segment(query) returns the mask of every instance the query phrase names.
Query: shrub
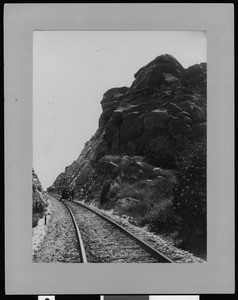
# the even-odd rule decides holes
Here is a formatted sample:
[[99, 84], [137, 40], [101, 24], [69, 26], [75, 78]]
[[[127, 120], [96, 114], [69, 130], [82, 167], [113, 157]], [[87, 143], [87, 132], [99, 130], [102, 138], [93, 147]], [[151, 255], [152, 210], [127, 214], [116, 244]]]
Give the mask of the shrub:
[[159, 166], [163, 168], [174, 168], [174, 158], [176, 150], [172, 139], [169, 138], [161, 135], [148, 141], [144, 147], [144, 151], [145, 157], [146, 162], [155, 166]]
[[138, 218], [137, 219], [137, 221], [144, 217], [145, 214], [148, 210], [148, 204], [144, 201], [133, 201], [129, 203], [124, 207], [120, 209], [121, 216], [123, 214], [130, 216]]
[[159, 192], [159, 187], [157, 186], [151, 186], [148, 182], [144, 181], [141, 181], [134, 184], [132, 184], [124, 183], [121, 190], [117, 193], [117, 198], [122, 198], [129, 197], [137, 199], [137, 200], [149, 203], [156, 201], [157, 201], [158, 198], [160, 193]]
[[185, 243], [189, 244], [193, 240], [197, 238], [199, 242], [205, 245], [206, 243], [206, 139], [202, 139], [188, 146], [184, 151], [177, 155], [176, 160], [178, 175], [177, 175], [179, 183], [174, 190], [174, 212], [178, 218], [177, 221], [177, 225], [181, 235], [184, 237]]
[[162, 198], [159, 202], [153, 203], [153, 205], [143, 218], [141, 222], [141, 225], [150, 224], [152, 230], [157, 231], [155, 232], [160, 232], [165, 230], [170, 231], [174, 228], [175, 224], [175, 218], [173, 210], [173, 204], [172, 199], [173, 198], [170, 197], [166, 198]]
[[111, 185], [110, 189], [108, 198], [109, 197], [110, 198], [113, 198], [117, 195], [121, 188], [120, 184], [116, 182], [115, 182]]
[[153, 172], [154, 166], [151, 165], [145, 162], [142, 162], [141, 164], [141, 168], [143, 171], [144, 176], [149, 179], [150, 178], [156, 177], [155, 176], [154, 171]]
[[41, 215], [45, 212], [46, 208], [46, 204], [41, 200], [40, 201], [36, 201], [33, 205], [33, 213], [35, 214], [39, 213]]
[[43, 217], [47, 209], [48, 203], [45, 201], [41, 200], [40, 195], [37, 193], [33, 193], [33, 202], [32, 213], [33, 213], [32, 217], [33, 227], [37, 226], [38, 220]]
[[[161, 213], [162, 213], [162, 208], [167, 211], [168, 205], [172, 200], [167, 201], [165, 197], [168, 197], [171, 190], [175, 183], [167, 179], [162, 178], [151, 181], [145, 180], [141, 180], [133, 184], [127, 182], [123, 182], [117, 183], [112, 185], [110, 190], [109, 197], [114, 204], [118, 199], [128, 198], [132, 198], [138, 200], [130, 203], [124, 208], [123, 213], [132, 216], [137, 216], [140, 222], [147, 214], [149, 215], [151, 211], [155, 210], [155, 207], [160, 208]], [[149, 222], [149, 217], [144, 220]], [[162, 220], [162, 216], [161, 214], [160, 219]], [[164, 204], [167, 203], [167, 206]]]
[[38, 221], [40, 218], [39, 214], [33, 214], [32, 223], [33, 228], [37, 226], [38, 225]]

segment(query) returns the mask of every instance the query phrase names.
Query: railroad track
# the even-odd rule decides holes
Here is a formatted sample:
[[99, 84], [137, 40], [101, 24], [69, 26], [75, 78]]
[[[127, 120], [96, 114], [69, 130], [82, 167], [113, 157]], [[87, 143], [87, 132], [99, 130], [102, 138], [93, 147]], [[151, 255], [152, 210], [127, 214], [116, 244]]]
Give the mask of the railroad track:
[[[69, 211], [73, 221], [78, 241], [79, 249], [80, 254], [84, 263], [91, 262], [99, 263], [106, 262], [149, 263], [172, 263], [173, 261], [168, 258], [157, 250], [121, 226], [92, 208], [82, 203], [66, 200], [62, 201]], [[52, 196], [58, 200], [60, 197]]]
[[87, 258], [83, 242], [80, 232], [78, 227], [77, 222], [72, 211], [66, 203], [62, 202], [66, 207], [68, 210], [70, 214], [75, 228], [78, 244], [79, 251], [82, 261], [82, 263], [87, 263]]

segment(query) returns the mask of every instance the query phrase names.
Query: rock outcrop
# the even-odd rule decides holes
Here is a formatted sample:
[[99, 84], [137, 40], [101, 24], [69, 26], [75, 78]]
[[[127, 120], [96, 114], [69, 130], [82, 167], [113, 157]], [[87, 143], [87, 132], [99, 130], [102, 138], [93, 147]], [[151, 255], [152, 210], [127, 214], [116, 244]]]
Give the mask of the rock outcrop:
[[199, 252], [206, 253], [206, 134], [207, 104], [206, 97], [207, 75], [207, 66], [205, 62], [191, 66], [186, 69], [171, 55], [166, 54], [159, 56], [135, 73], [135, 79], [130, 87], [123, 87], [113, 88], [104, 93], [101, 103], [102, 109], [97, 131], [86, 144], [79, 157], [58, 176], [53, 184], [48, 188], [49, 192], [60, 193], [65, 186], [74, 189], [76, 198], [98, 206], [102, 208], [112, 210], [116, 214], [126, 218], [136, 225], [142, 226], [147, 225], [155, 231], [170, 234], [174, 237], [174, 243], [180, 243], [184, 247], [197, 248]]
[[44, 191], [38, 177], [33, 168], [32, 173], [32, 191], [33, 211], [33, 227], [35, 227], [37, 225], [39, 218], [43, 217], [44, 213], [46, 210], [47, 203], [47, 199], [45, 195]]
[[[64, 186], [69, 186], [76, 191], [76, 196], [81, 196], [88, 201], [98, 199], [103, 187], [108, 181], [118, 178], [122, 181], [126, 178], [133, 181], [138, 179], [153, 180], [160, 176], [164, 178], [164, 174], [159, 173], [154, 177], [153, 172], [148, 170], [148, 164], [153, 168], [161, 168], [167, 170], [172, 170], [176, 169], [174, 162], [175, 153], [183, 148], [187, 142], [193, 143], [196, 139], [206, 136], [206, 63], [197, 64], [186, 69], [171, 55], [166, 54], [159, 56], [135, 73], [135, 79], [130, 87], [113, 88], [104, 93], [101, 103], [102, 109], [98, 128], [95, 134], [86, 144], [78, 158], [60, 174], [50, 188], [59, 193]], [[130, 161], [125, 168], [121, 167], [128, 157]], [[175, 176], [173, 171], [170, 176]]]

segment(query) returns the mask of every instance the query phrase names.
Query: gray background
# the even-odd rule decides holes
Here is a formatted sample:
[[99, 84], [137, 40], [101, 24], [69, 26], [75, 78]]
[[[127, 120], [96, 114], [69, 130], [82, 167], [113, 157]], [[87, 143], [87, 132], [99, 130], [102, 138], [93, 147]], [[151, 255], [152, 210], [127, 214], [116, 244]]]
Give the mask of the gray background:
[[[233, 118], [234, 84], [234, 71], [233, 32], [234, 20], [232, 4], [6, 4], [4, 11], [4, 44], [5, 132], [5, 251], [6, 294], [13, 294], [190, 294], [213, 293], [234, 293], [234, 210], [233, 177], [234, 167], [233, 147], [234, 122]], [[32, 39], [34, 30], [206, 30], [208, 43], [208, 262], [203, 264], [47, 264], [32, 264], [32, 257], [32, 134]]]

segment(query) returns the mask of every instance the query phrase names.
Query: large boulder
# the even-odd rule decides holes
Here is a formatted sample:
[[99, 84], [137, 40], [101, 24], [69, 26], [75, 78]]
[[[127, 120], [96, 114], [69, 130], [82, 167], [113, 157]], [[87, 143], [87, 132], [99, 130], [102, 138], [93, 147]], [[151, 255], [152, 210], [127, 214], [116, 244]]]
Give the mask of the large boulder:
[[204, 109], [203, 108], [192, 101], [185, 101], [180, 103], [180, 107], [184, 110], [190, 114], [194, 121], [199, 123], [202, 122], [206, 121], [206, 113]]
[[114, 110], [111, 116], [110, 122], [112, 123], [110, 124], [117, 125], [119, 126], [122, 122], [123, 119], [122, 114], [123, 111], [121, 109], [118, 109]]
[[160, 88], [161, 84], [165, 83], [172, 85], [178, 85], [179, 81], [174, 78], [180, 78], [180, 74], [185, 70], [182, 66], [173, 56], [167, 54], [161, 55], [156, 58], [151, 62], [142, 68], [134, 75], [136, 79], [135, 80], [129, 90], [128, 94], [137, 92], [143, 89], [147, 89], [151, 90]]
[[117, 163], [111, 159], [109, 157], [109, 159], [104, 156], [100, 158], [98, 162], [98, 168], [100, 173], [109, 174], [116, 173], [118, 170], [118, 163]]
[[108, 107], [116, 103], [120, 102], [120, 101], [124, 95], [128, 90], [130, 88], [126, 87], [122, 87], [118, 88], [114, 88], [110, 89], [106, 92], [103, 94], [103, 98], [100, 102], [103, 110]]
[[123, 87], [119, 88], [113, 88], [109, 90], [105, 93], [103, 94], [103, 98], [101, 102], [100, 101], [103, 111], [100, 117], [99, 122], [99, 128], [101, 128], [105, 126], [111, 117], [112, 114], [116, 109], [122, 100], [124, 96], [124, 95], [128, 90], [128, 88], [126, 87]]
[[187, 68], [183, 73], [181, 77], [181, 81], [182, 85], [197, 93], [204, 94], [202, 95], [206, 94], [207, 76], [207, 64], [205, 63], [199, 63], [201, 64], [196, 64]]
[[156, 109], [158, 110], [154, 110], [147, 114], [145, 118], [144, 117], [144, 122], [145, 130], [148, 132], [152, 132], [155, 130], [169, 128], [169, 124], [172, 119], [174, 119], [175, 118], [166, 111], [168, 110]]
[[144, 129], [144, 125], [143, 118], [130, 117], [132, 118], [128, 118], [124, 119], [120, 128], [120, 136], [123, 141], [132, 141], [140, 137], [143, 133]]
[[157, 108], [157, 101], [155, 100], [150, 101], [147, 99], [148, 100], [143, 103], [137, 104], [131, 104], [124, 107], [121, 107], [119, 108], [122, 113], [122, 118], [125, 119], [130, 118], [141, 115], [152, 110]]

